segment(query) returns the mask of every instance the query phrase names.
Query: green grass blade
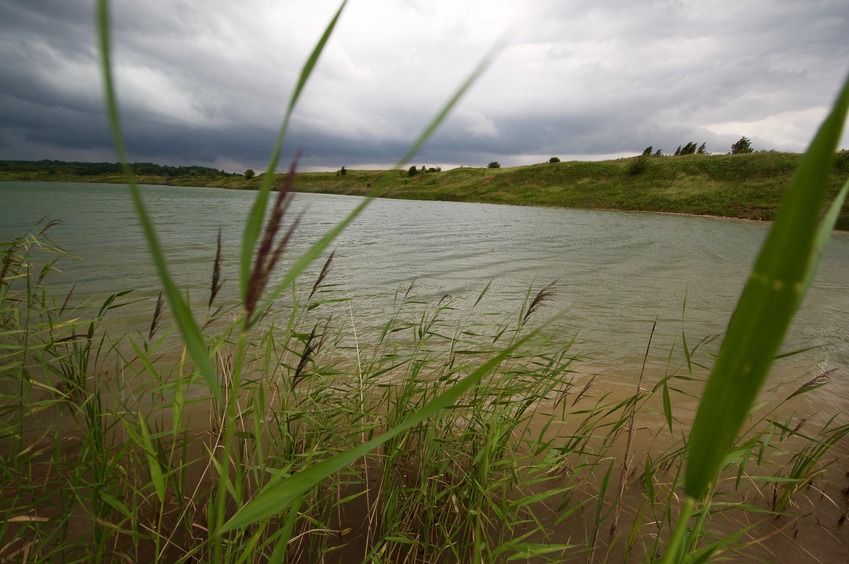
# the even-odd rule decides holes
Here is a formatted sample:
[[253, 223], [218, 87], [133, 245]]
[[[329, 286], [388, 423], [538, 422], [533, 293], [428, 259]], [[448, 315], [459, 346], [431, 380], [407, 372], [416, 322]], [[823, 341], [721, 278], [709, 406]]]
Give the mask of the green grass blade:
[[301, 72], [297, 83], [291, 97], [269, 161], [268, 169], [264, 176], [257, 196], [246, 221], [243, 237], [242, 250], [240, 260], [240, 287], [243, 303], [247, 298], [248, 281], [250, 276], [251, 262], [261, 230], [267, 206], [269, 194], [274, 180], [273, 176], [277, 166], [291, 116], [298, 100], [321, 54], [325, 47], [348, 0], [344, 0], [326, 28], [321, 38], [312, 51]]
[[670, 432], [671, 433], [673, 432], [672, 423], [673, 423], [673, 419], [671, 402], [668, 384], [668, 379], [664, 379], [662, 387], [662, 391], [663, 409], [665, 419]]
[[164, 503], [166, 490], [165, 486], [165, 482], [162, 470], [156, 457], [154, 449], [146, 423], [139, 413], [139, 423], [142, 439], [151, 479], [154, 485], [160, 503]]
[[338, 455], [309, 467], [294, 475], [273, 480], [235, 514], [221, 529], [220, 534], [247, 526], [282, 512], [297, 500], [310, 489], [329, 476], [359, 459], [390, 439], [432, 417], [456, 402], [485, 376], [495, 370], [499, 364], [529, 337], [525, 337], [493, 358], [469, 375], [462, 379], [417, 411], [412, 412], [404, 421], [377, 437]]
[[739, 300], [703, 395], [692, 429], [685, 478], [685, 493], [698, 500], [707, 492], [754, 401], [800, 302], [812, 256], [821, 213], [828, 194], [828, 182], [835, 150], [840, 138], [849, 102], [849, 81], [847, 79], [830, 114], [823, 123], [798, 168]]
[[423, 131], [406, 153], [396, 165], [396, 168], [401, 168], [413, 158], [441, 124], [453, 108], [468, 90], [485, 71], [494, 60], [500, 51], [506, 46], [508, 39], [508, 33], [506, 32], [498, 40], [452, 96], [445, 104], [440, 111]]
[[692, 497], [687, 497], [680, 509], [677, 523], [669, 542], [665, 548], [665, 552], [661, 562], [663, 564], [672, 564], [676, 562], [682, 562], [684, 558], [684, 552], [688, 530], [688, 524], [696, 503]]
[[831, 236], [849, 190], [849, 180], [847, 180], [832, 203], [828, 211], [822, 219], [815, 241], [812, 258], [809, 265], [803, 285], [802, 297], [806, 294], [812, 283], [825, 248]]
[[97, 14], [102, 71], [104, 79], [104, 94], [107, 113], [114, 142], [140, 223], [165, 294], [189, 353], [214, 397], [220, 401], [221, 395], [215, 374], [215, 370], [207, 352], [204, 340], [188, 306], [170, 275], [162, 247], [159, 242], [150, 216], [143, 201], [132, 171], [128, 163], [120, 122], [112, 72], [109, 15], [109, 0], [98, 0]]
[[[254, 319], [260, 319], [279, 295], [288, 288], [303, 271], [326, 250], [333, 241], [371, 202], [371, 198], [366, 198], [338, 224], [329, 231], [292, 265], [277, 285], [267, 292], [262, 303], [256, 310]], [[425, 128], [404, 156], [399, 160], [393, 169], [401, 169], [422, 147], [446, 118], [462, 97], [487, 68], [506, 44], [507, 38], [506, 33], [496, 43]], [[249, 223], [258, 222], [251, 233], [252, 240], [250, 249], [248, 249], [248, 229], [246, 228], [241, 260], [243, 296], [246, 296], [247, 278], [250, 272], [250, 262], [252, 251], [259, 234], [259, 224], [262, 220], [263, 207], [262, 211], [252, 210]], [[379, 194], [381, 189], [393, 178], [391, 174], [384, 174], [373, 190], [373, 194]], [[340, 13], [338, 11], [328, 30], [331, 30]], [[268, 180], [273, 175], [269, 169]], [[329, 32], [321, 39], [325, 40]], [[317, 55], [315, 51], [314, 55], [317, 60]]]

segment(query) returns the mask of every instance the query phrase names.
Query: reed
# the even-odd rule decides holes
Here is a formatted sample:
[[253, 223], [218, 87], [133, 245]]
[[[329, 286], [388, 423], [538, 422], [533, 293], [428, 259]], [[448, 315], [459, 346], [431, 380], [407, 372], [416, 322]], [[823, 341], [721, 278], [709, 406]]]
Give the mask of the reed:
[[[44, 240], [9, 271], [3, 302], [4, 387], [18, 370], [14, 392], [3, 395], [3, 557], [13, 559], [25, 550], [38, 558], [112, 557], [158, 561], [205, 559], [264, 559], [276, 556], [303, 562], [322, 558], [504, 561], [513, 558], [643, 559], [663, 552], [665, 538], [673, 523], [685, 445], [681, 432], [687, 427], [674, 416], [671, 432], [663, 410], [688, 402], [710, 357], [697, 348], [671, 353], [670, 374], [622, 396], [605, 391], [598, 379], [584, 374], [570, 342], [544, 335], [526, 312], [556, 287], [530, 291], [518, 312], [501, 314], [481, 309], [482, 299], [423, 301], [412, 288], [397, 293], [394, 312], [376, 334], [358, 331], [343, 314], [352, 304], [327, 261], [314, 280], [295, 291], [281, 321], [276, 309], [253, 328], [238, 396], [231, 395], [234, 359], [242, 323], [206, 323], [203, 331], [224, 391], [221, 405], [193, 373], [197, 369], [184, 353], [168, 356], [163, 351], [180, 340], [172, 319], [159, 315], [156, 331], [110, 337], [99, 325], [122, 304], [143, 305], [124, 293], [96, 306], [65, 304], [65, 294], [52, 301], [42, 260], [53, 260]], [[846, 435], [845, 426], [798, 427], [786, 406], [828, 384], [820, 377], [778, 395], [783, 400], [761, 414], [741, 436], [710, 505], [700, 508], [699, 543], [746, 555], [754, 540], [770, 534], [774, 515], [805, 513], [828, 483], [832, 447]], [[226, 425], [232, 427], [226, 511], [238, 516], [234, 499], [259, 500], [276, 482], [345, 456], [348, 463], [299, 494], [291, 506], [237, 530], [217, 550], [208, 525], [224, 470], [220, 465]], [[488, 372], [443, 404], [440, 418], [414, 416], [489, 363]], [[755, 524], [743, 533], [721, 535], [712, 523], [728, 519]], [[369, 453], [361, 447], [393, 429], [397, 430]], [[629, 452], [638, 463], [621, 464]], [[13, 329], [14, 319], [33, 323]], [[156, 297], [148, 303], [155, 318]]]
[[[800, 523], [830, 485], [831, 451], [849, 431], [837, 418], [818, 428], [796, 422], [793, 405], [826, 384], [819, 376], [780, 397], [775, 405], [752, 409], [784, 330], [814, 273], [816, 260], [848, 189], [821, 220], [825, 189], [813, 200], [801, 188], [821, 187], [849, 100], [848, 83], [789, 191], [789, 211], [777, 220], [716, 359], [703, 351], [707, 337], [691, 348], [682, 329], [681, 348], [669, 350], [665, 374], [643, 373], [635, 390], [624, 393], [602, 385], [607, 375], [584, 374], [570, 338], [547, 334], [536, 313], [556, 294], [556, 284], [530, 289], [517, 313], [482, 310], [488, 285], [473, 299], [422, 300], [412, 284], [393, 298], [394, 311], [375, 335], [358, 329], [353, 300], [335, 279], [331, 249], [334, 238], [369, 204], [367, 199], [283, 272], [276, 272], [301, 219], [286, 217], [295, 164], [271, 203], [272, 175], [267, 173], [246, 223], [239, 265], [239, 301], [221, 299], [220, 234], [203, 324], [173, 280], [138, 186], [127, 179], [164, 290], [154, 304], [119, 289], [99, 304], [77, 304], [71, 291], [55, 299], [50, 287], [57, 261], [72, 258], [47, 236], [50, 224], [2, 245], [0, 288], [0, 560], [259, 561], [366, 560], [370, 561], [645, 560], [702, 560], [722, 554], [762, 557], [764, 539], [787, 534], [787, 523]], [[108, 2], [100, 1], [99, 18], [107, 103], [119, 153], [124, 158], [110, 63]], [[292, 110], [345, 6], [343, 2], [305, 65], [287, 110], [268, 168], [273, 174]], [[148, 330], [115, 335], [102, 323], [120, 307], [149, 307], [152, 321]], [[398, 163], [407, 163], [495, 54], [496, 45]], [[705, 386], [694, 426], [680, 413], [691, 406]], [[300, 282], [309, 265], [326, 258], [313, 283]]]

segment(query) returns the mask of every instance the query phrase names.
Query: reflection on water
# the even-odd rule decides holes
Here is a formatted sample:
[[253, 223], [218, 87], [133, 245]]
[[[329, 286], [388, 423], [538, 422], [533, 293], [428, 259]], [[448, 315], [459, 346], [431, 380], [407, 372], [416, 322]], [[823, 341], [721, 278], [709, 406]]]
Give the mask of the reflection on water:
[[[437, 300], [445, 294], [470, 301], [492, 280], [486, 303], [487, 311], [516, 312], [529, 289], [557, 281], [555, 298], [547, 308], [551, 330], [568, 338], [578, 334], [575, 350], [588, 358], [584, 370], [615, 371], [627, 382], [637, 375], [653, 320], [658, 319], [652, 355], [660, 365], [685, 330], [691, 346], [704, 336], [722, 332], [768, 225], [755, 223], [683, 216], [378, 199], [338, 240], [333, 279], [352, 295], [361, 334], [381, 325], [392, 305], [392, 294], [414, 281], [418, 294]], [[80, 263], [64, 263], [67, 279], [76, 284], [75, 296], [88, 297], [132, 287], [141, 296], [154, 296], [159, 289], [126, 189], [119, 185], [0, 182], [0, 238], [5, 240], [24, 233], [43, 216], [64, 221], [51, 232], [55, 241], [85, 260]], [[226, 291], [236, 294], [236, 260], [243, 222], [254, 193], [214, 189], [149, 186], [143, 190], [178, 283], [200, 294], [208, 290], [218, 228], [223, 230]], [[835, 367], [837, 378], [846, 379], [849, 365], [849, 234], [835, 234], [822, 263], [820, 274], [789, 335], [786, 350], [822, 347], [785, 365], [785, 372], [801, 380]], [[356, 197], [298, 194], [291, 209], [305, 214], [292, 247], [293, 252], [304, 250], [360, 201]], [[845, 408], [849, 395], [835, 385], [820, 399]]]

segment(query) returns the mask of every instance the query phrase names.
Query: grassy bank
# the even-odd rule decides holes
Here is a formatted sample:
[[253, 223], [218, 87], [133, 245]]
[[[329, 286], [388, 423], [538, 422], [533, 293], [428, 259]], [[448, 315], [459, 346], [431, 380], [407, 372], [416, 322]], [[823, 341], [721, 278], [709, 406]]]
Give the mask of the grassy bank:
[[[707, 215], [759, 220], [772, 220], [801, 158], [799, 154], [763, 152], [737, 155], [693, 155], [673, 157], [634, 158], [594, 162], [561, 162], [502, 169], [462, 168], [409, 176], [405, 170], [397, 172], [380, 192], [380, 197], [595, 209], [609, 209]], [[344, 176], [334, 173], [300, 173], [296, 191], [354, 195], [370, 195], [382, 172], [349, 170]], [[243, 176], [198, 174], [175, 176], [139, 174], [140, 183], [204, 186], [240, 189], [257, 189], [263, 180], [259, 177], [247, 181]], [[49, 174], [42, 170], [12, 170], [0, 171], [0, 179], [31, 180], [58, 180], [72, 182], [125, 182], [121, 174], [75, 175], [66, 170], [63, 174]], [[838, 152], [831, 183], [832, 196], [849, 175], [849, 151]], [[838, 229], [849, 230], [849, 204], [843, 208], [837, 224]]]

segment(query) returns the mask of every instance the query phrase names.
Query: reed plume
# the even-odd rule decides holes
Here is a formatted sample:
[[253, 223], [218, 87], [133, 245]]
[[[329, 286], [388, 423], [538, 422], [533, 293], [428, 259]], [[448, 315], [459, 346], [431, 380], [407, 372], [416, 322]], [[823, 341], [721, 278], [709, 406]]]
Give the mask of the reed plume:
[[160, 291], [155, 308], [149, 331], [148, 340], [152, 340], [158, 327], [159, 321], [164, 308], [164, 298], [163, 293], [164, 292]]
[[221, 278], [221, 262], [222, 238], [221, 229], [219, 226], [217, 237], [216, 253], [213, 268], [210, 295], [208, 303], [208, 309], [211, 308], [215, 298], [223, 285], [223, 281]]
[[250, 326], [253, 322], [253, 315], [268, 281], [282, 254], [300, 221], [300, 217], [296, 218], [286, 232], [278, 240], [278, 235], [282, 227], [282, 219], [291, 202], [291, 192], [293, 187], [298, 155], [293, 161], [282, 185], [278, 189], [278, 194], [265, 227], [262, 240], [256, 255], [249, 279], [245, 302], [245, 325]]
[[309, 295], [308, 300], [311, 299], [323, 282], [329, 273], [331, 265], [335, 255], [335, 249], [328, 257], [325, 262], [316, 281], [313, 286]]
[[327, 329], [332, 318], [332, 316], [325, 321], [324, 327], [320, 334], [318, 332], [319, 328], [318, 324], [315, 324], [304, 344], [304, 350], [300, 357], [299, 362], [292, 379], [291, 386], [293, 392], [297, 385], [305, 376], [305, 369], [316, 353], [320, 350], [323, 345], [325, 337], [327, 333]]
[[557, 281], [553, 281], [538, 292], [532, 300], [522, 320], [522, 324], [523, 326], [543, 303], [553, 298], [554, 293], [553, 288]]

